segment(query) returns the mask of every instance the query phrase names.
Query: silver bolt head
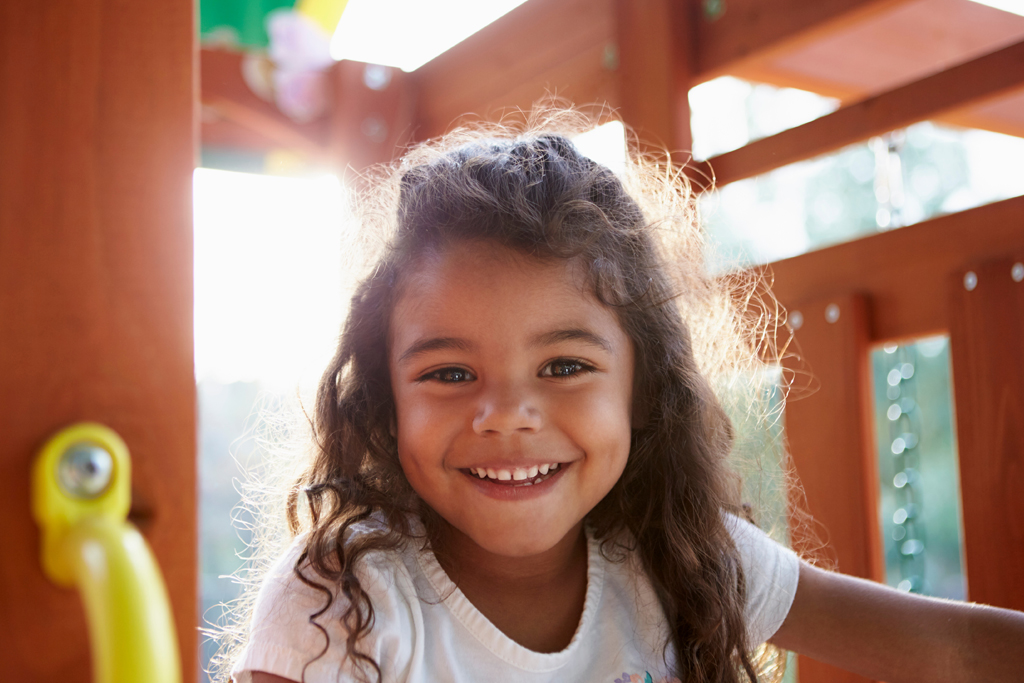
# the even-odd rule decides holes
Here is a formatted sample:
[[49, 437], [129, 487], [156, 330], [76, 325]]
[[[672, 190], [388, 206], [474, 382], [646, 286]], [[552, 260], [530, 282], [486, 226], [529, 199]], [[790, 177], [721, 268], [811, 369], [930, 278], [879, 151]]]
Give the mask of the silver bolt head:
[[1011, 270], [1011, 275], [1012, 279], [1016, 282], [1020, 282], [1024, 281], [1024, 263], [1020, 262], [1013, 263]]
[[840, 309], [838, 305], [833, 303], [827, 306], [825, 312], [825, 318], [828, 323], [834, 323], [838, 321], [840, 316]]
[[964, 286], [967, 291], [973, 291], [976, 287], [978, 283], [977, 274], [973, 271], [968, 271], [964, 276], [963, 282]]
[[68, 495], [81, 499], [93, 499], [105, 492], [111, 483], [114, 465], [113, 458], [109, 452], [96, 444], [88, 443], [80, 443], [72, 446], [62, 455], [58, 465], [58, 481], [61, 487]]
[[799, 330], [803, 325], [804, 321], [804, 317], [801, 311], [795, 310], [790, 313], [788, 319], [790, 326], [793, 330]]

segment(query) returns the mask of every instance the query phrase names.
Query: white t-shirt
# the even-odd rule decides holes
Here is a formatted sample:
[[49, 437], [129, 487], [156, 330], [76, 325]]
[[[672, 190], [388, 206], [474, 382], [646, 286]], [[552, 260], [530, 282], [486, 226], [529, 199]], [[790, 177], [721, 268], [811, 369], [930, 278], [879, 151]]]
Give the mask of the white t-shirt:
[[[588, 535], [588, 585], [582, 619], [568, 647], [557, 653], [540, 653], [527, 649], [506, 636], [469, 602], [440, 566], [432, 552], [421, 550], [416, 542], [407, 543], [399, 550], [365, 555], [357, 574], [373, 605], [375, 618], [371, 633], [359, 641], [358, 649], [374, 658], [381, 668], [384, 683], [424, 683], [440, 681], [475, 683], [480, 681], [530, 683], [628, 683], [637, 674], [640, 681], [672, 681], [672, 648], [666, 663], [663, 649], [669, 634], [663, 611], [646, 576], [634, 559], [619, 563], [608, 561], [599, 551], [600, 544]], [[338, 598], [317, 621], [330, 636], [330, 645], [318, 659], [327, 642], [322, 632], [309, 622], [309, 616], [322, 608], [326, 596], [296, 579], [292, 569], [302, 547], [298, 539], [265, 578], [255, 606], [248, 645], [232, 670], [236, 683], [250, 683], [252, 671], [262, 671], [308, 683], [362, 680], [353, 676], [339, 617], [347, 603]], [[797, 556], [748, 523], [727, 515], [727, 525], [739, 550], [747, 588], [745, 612], [750, 644], [761, 644], [773, 635], [786, 617], [796, 591], [799, 565]]]

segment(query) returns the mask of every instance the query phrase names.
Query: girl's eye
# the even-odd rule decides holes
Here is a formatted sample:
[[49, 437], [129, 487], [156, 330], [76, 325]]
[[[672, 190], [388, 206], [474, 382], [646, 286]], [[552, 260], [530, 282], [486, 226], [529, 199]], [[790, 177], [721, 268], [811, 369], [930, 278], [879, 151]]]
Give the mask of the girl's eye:
[[544, 377], [557, 377], [559, 378], [570, 377], [584, 373], [593, 371], [594, 367], [581, 361], [573, 359], [557, 359], [545, 365], [540, 374]]
[[435, 380], [444, 383], [460, 383], [468, 381], [476, 378], [467, 370], [459, 367], [446, 367], [428, 373], [420, 378], [420, 381]]

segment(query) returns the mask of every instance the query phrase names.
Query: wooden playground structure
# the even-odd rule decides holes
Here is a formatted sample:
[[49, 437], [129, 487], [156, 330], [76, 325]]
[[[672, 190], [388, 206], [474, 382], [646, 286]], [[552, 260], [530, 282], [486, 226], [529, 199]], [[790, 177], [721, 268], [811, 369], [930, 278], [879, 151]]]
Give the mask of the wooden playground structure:
[[[39, 565], [39, 534], [29, 514], [29, 472], [36, 450], [58, 428], [84, 418], [109, 424], [124, 438], [134, 457], [131, 518], [152, 546], [168, 586], [180, 642], [185, 680], [194, 680], [198, 664], [196, 409], [192, 330], [192, 175], [200, 143], [253, 150], [282, 149], [344, 169], [390, 160], [406, 144], [442, 133], [462, 114], [491, 115], [532, 104], [550, 92], [579, 104], [606, 103], [647, 143], [675, 151], [690, 150], [688, 88], [722, 74], [839, 97], [843, 106], [829, 115], [691, 166], [695, 183], [713, 174], [719, 187], [926, 119], [1024, 137], [1024, 19], [964, 0], [531, 0], [411, 74], [392, 70], [389, 85], [376, 91], [364, 84], [364, 64], [342, 61], [330, 68], [332, 98], [326, 114], [300, 126], [248, 90], [240, 75], [241, 54], [198, 47], [194, 1], [2, 3], [0, 15], [0, 413], [5, 440], [0, 455], [0, 632], [7, 681], [89, 681], [88, 635], [77, 595], [49, 584]], [[1024, 610], [1024, 284], [1010, 276], [1014, 264], [1024, 262], [1024, 197], [1016, 197], [770, 264], [776, 297], [805, 320], [796, 336], [821, 390], [786, 407], [788, 441], [810, 513], [828, 529], [830, 551], [844, 573], [884, 581], [868, 366], [868, 348], [887, 341], [948, 333], [953, 363], [968, 600]], [[809, 660], [800, 661], [800, 683], [863, 680]], [[832, 305], [842, 313], [831, 323], [824, 312]]]

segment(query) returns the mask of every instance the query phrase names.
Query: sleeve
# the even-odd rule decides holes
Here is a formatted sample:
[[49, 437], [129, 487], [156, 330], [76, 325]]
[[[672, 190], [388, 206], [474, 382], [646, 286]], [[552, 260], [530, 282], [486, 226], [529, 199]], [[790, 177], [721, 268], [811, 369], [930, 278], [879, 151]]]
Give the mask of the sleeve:
[[791, 608], [797, 589], [800, 560], [794, 552], [776, 542], [755, 526], [730, 514], [725, 514], [725, 522], [738, 550], [746, 584], [745, 620], [747, 624], [748, 640], [751, 645], [759, 645], [773, 636], [781, 626]]
[[[346, 657], [346, 632], [340, 618], [349, 603], [333, 589], [334, 599], [329, 609], [315, 620], [323, 630], [310, 621], [310, 617], [326, 605], [327, 597], [323, 592], [306, 585], [295, 575], [293, 568], [302, 548], [297, 541], [267, 574], [258, 593], [249, 629], [249, 638], [243, 651], [232, 667], [232, 680], [238, 683], [251, 683], [253, 671], [270, 673], [295, 681], [318, 683], [361, 680], [354, 672], [352, 661]], [[402, 679], [410, 657], [409, 644], [414, 640], [411, 633], [413, 622], [410, 598], [405, 589], [409, 584], [394, 572], [373, 563], [363, 567], [358, 573], [363, 590], [368, 594], [374, 609], [373, 627], [368, 635], [359, 641], [359, 650], [373, 658], [381, 668], [385, 681]]]

